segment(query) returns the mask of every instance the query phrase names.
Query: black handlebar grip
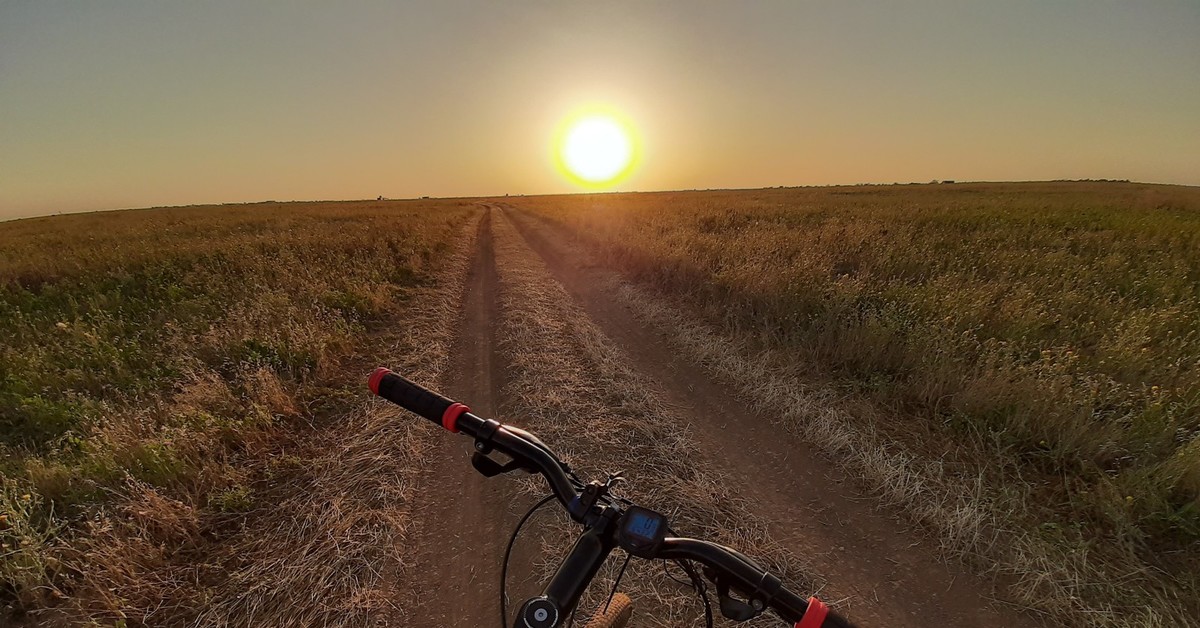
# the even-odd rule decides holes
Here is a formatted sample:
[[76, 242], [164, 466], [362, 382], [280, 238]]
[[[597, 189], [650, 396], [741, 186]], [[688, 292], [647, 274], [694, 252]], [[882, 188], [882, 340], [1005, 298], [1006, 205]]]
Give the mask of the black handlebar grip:
[[466, 407], [425, 388], [383, 367], [378, 367], [372, 373], [367, 384], [373, 393], [439, 425], [453, 430], [453, 421], [447, 426], [448, 418], [457, 419], [455, 412], [447, 412], [452, 408], [466, 410]]

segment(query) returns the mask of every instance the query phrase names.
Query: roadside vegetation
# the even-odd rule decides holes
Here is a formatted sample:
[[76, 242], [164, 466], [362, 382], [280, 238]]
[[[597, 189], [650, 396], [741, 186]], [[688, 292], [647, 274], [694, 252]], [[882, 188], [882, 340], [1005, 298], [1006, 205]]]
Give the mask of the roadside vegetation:
[[[278, 485], [302, 471], [336, 482], [349, 467], [294, 455], [295, 434], [345, 414], [362, 395], [359, 375], [389, 349], [374, 345], [383, 322], [401, 320], [422, 304], [414, 296], [433, 290], [470, 217], [479, 213], [469, 202], [418, 202], [265, 204], [144, 210], [52, 217], [0, 223], [0, 600], [9, 618], [58, 608], [77, 620], [160, 624], [197, 610], [165, 607], [183, 600], [161, 598], [173, 588], [195, 586], [201, 595], [220, 595], [220, 584], [198, 582], [216, 565], [199, 565], [185, 578], [160, 577], [152, 583], [152, 571], [174, 562], [195, 561], [205, 546], [233, 536], [256, 514], [272, 510], [259, 497], [280, 498]], [[428, 331], [417, 323], [389, 339], [419, 347], [432, 340], [403, 337]], [[253, 582], [230, 597], [245, 604]], [[363, 478], [350, 477], [343, 488], [358, 488]], [[370, 428], [373, 413], [354, 420]], [[246, 608], [244, 619], [263, 608]]]
[[[842, 410], [863, 436], [862, 471], [886, 454], [920, 469], [956, 477], [973, 498], [965, 503], [947, 499], [939, 521], [918, 507], [922, 500], [938, 501], [937, 486], [890, 473], [869, 480], [897, 500], [914, 500], [909, 509], [941, 534], [950, 548], [978, 558], [981, 565], [1017, 576], [1018, 599], [1061, 620], [1092, 626], [1187, 622], [1195, 618], [1200, 555], [1200, 189], [1121, 183], [892, 186], [525, 198], [517, 203], [573, 231], [634, 283], [665, 295], [732, 341], [715, 357], [695, 342], [705, 334], [688, 332], [696, 356], [749, 395], [787, 404], [791, 390], [823, 391], [821, 405]], [[831, 443], [834, 453], [850, 456], [843, 443]]]

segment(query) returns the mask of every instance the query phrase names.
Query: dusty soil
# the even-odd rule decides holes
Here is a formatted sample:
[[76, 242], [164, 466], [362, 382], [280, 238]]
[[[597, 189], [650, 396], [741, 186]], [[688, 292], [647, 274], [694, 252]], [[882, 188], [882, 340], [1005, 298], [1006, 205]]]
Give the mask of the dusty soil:
[[[418, 493], [422, 496], [413, 513], [419, 529], [415, 537], [424, 540], [416, 549], [416, 565], [413, 597], [406, 606], [421, 625], [455, 626], [496, 625], [499, 617], [497, 588], [509, 520], [507, 506], [512, 498], [512, 487], [500, 480], [488, 481], [471, 467], [472, 443], [468, 438], [440, 438], [430, 466], [419, 476]], [[491, 210], [487, 210], [477, 234], [477, 251], [466, 279], [459, 335], [452, 346], [448, 375], [443, 394], [466, 403], [477, 414], [487, 417], [498, 416], [501, 377], [494, 332], [498, 304], [496, 274], [490, 226]]]
[[[695, 439], [722, 461], [720, 472], [754, 504], [756, 513], [767, 520], [772, 536], [809, 563], [816, 578], [829, 583], [819, 594], [862, 626], [1001, 626], [1034, 624], [1031, 617], [993, 604], [993, 586], [959, 566], [939, 560], [935, 544], [907, 526], [896, 511], [880, 507], [811, 446], [772, 427], [772, 417], [756, 415], [724, 385], [675, 354], [658, 331], [634, 319], [610, 290], [616, 274], [591, 263], [587, 255], [545, 224], [511, 207], [492, 205], [479, 228], [477, 252], [465, 285], [459, 337], [454, 344], [444, 393], [472, 407], [474, 413], [503, 420], [503, 361], [495, 334], [500, 299], [491, 231], [493, 221], [510, 221], [597, 326], [626, 353], [631, 364], [676, 411], [661, 419], [687, 422]], [[523, 507], [510, 479], [484, 479], [469, 466], [470, 440], [446, 435], [429, 468], [420, 475], [413, 520], [418, 522], [413, 598], [404, 605], [415, 625], [460, 626], [498, 624], [497, 589], [504, 544]], [[533, 560], [528, 547], [519, 546], [515, 572], [527, 573]], [[531, 589], [529, 582], [514, 591], [510, 582], [510, 612]]]

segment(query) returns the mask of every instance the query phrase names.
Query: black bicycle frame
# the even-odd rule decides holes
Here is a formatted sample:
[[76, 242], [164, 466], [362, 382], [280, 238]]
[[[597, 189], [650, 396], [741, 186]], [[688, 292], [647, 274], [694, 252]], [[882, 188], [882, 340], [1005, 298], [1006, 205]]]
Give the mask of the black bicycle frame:
[[580, 598], [615, 546], [615, 540], [611, 530], [612, 522], [606, 518], [590, 527], [580, 536], [547, 585], [540, 596], [528, 599], [521, 607], [513, 624], [520, 627], [523, 623], [532, 628], [555, 628], [562, 625], [578, 604]]

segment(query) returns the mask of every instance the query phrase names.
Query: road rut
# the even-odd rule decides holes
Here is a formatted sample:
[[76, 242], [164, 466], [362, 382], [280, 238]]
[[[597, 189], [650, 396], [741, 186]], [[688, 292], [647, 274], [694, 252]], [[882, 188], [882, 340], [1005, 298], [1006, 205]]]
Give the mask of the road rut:
[[832, 600], [842, 599], [847, 615], [867, 626], [1005, 626], [1030, 624], [1033, 618], [992, 605], [992, 585], [961, 567], [939, 561], [935, 545], [907, 526], [897, 513], [878, 506], [847, 477], [808, 444], [773, 427], [770, 417], [756, 415], [737, 399], [726, 385], [713, 379], [699, 366], [682, 360], [658, 332], [635, 319], [615, 295], [616, 272], [593, 265], [583, 250], [571, 244], [572, 237], [519, 210], [508, 208], [504, 211], [558, 280], [592, 319], [629, 357], [634, 368], [652, 377], [665, 401], [677, 408], [680, 420], [691, 421], [694, 437], [724, 460], [726, 476], [760, 507], [755, 511], [768, 520], [772, 536], [803, 557], [830, 583], [820, 596]]
[[[476, 413], [504, 421], [505, 358], [497, 344], [497, 328], [503, 316], [492, 231], [496, 220], [510, 224], [598, 328], [612, 341], [673, 411], [662, 419], [689, 424], [693, 438], [716, 460], [721, 474], [755, 505], [755, 513], [765, 519], [772, 537], [809, 563], [817, 579], [828, 582], [820, 597], [834, 602], [861, 626], [1001, 626], [1037, 624], [1030, 616], [992, 604], [992, 584], [938, 558], [935, 544], [904, 524], [898, 513], [878, 505], [814, 448], [772, 426], [771, 418], [753, 413], [725, 385], [677, 355], [659, 331], [635, 318], [613, 290], [620, 280], [614, 271], [593, 265], [585, 251], [563, 232], [511, 206], [491, 205], [480, 224], [477, 250], [466, 282], [459, 330], [443, 391], [471, 406]], [[424, 496], [413, 515], [419, 526], [413, 598], [407, 606], [419, 626], [497, 626], [497, 584], [503, 549], [521, 501], [528, 500], [510, 480], [481, 478], [469, 465], [470, 440], [444, 437], [429, 468], [421, 474], [419, 494]], [[535, 558], [518, 546], [518, 574], [528, 572]], [[531, 591], [527, 582], [519, 594], [510, 592], [515, 601]]]
[[[499, 624], [498, 583], [504, 546], [510, 524], [508, 508], [515, 495], [511, 484], [500, 479], [487, 479], [475, 472], [469, 461], [473, 446], [469, 439], [443, 434], [439, 439], [429, 467], [420, 475], [418, 493], [424, 497], [412, 517], [421, 528], [415, 538], [424, 539], [417, 551], [413, 598], [407, 606], [421, 626], [487, 626]], [[491, 224], [495, 210], [487, 206], [477, 234], [477, 249], [466, 280], [457, 338], [454, 342], [443, 394], [468, 404], [474, 413], [487, 417], [499, 416], [503, 375], [495, 340], [495, 329], [498, 318], [498, 286], [492, 241]]]

